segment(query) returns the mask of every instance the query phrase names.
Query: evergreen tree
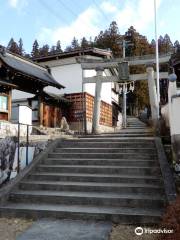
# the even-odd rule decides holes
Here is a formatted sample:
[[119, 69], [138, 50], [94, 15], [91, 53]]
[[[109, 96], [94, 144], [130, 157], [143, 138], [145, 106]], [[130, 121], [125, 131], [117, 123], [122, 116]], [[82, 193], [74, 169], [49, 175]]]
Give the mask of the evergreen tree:
[[69, 47], [68, 45], [65, 49], [65, 52], [69, 52], [73, 50], [72, 48], [73, 47], [69, 45]]
[[37, 40], [35, 40], [32, 47], [31, 55], [33, 58], [38, 57], [39, 57], [40, 52], [39, 51], [39, 45]]
[[122, 37], [119, 32], [117, 24], [114, 20], [110, 25], [108, 29], [103, 32], [104, 31], [100, 31], [99, 35], [96, 37], [95, 38], [94, 43], [95, 47], [101, 48], [104, 49], [108, 49], [112, 50], [113, 53], [115, 57], [120, 57], [122, 54], [122, 46], [120, 45], [120, 41]]
[[164, 45], [165, 53], [171, 52], [173, 48], [173, 45], [170, 38], [168, 34], [165, 34], [163, 43]]
[[53, 45], [50, 50], [50, 54], [53, 54], [51, 55], [56, 54], [57, 50], [56, 52], [56, 46]]
[[84, 49], [89, 47], [89, 43], [85, 37], [83, 37], [81, 41], [81, 48]]
[[42, 46], [43, 47], [39, 49], [40, 55], [41, 56], [48, 56], [49, 54], [49, 52], [50, 48], [48, 44], [46, 44]]
[[174, 43], [174, 48], [176, 53], [178, 51], [179, 53], [180, 49], [180, 44], [178, 40], [177, 39]]
[[56, 52], [58, 53], [62, 53], [63, 52], [61, 47], [61, 43], [60, 40], [58, 40], [56, 46]]
[[11, 38], [7, 46], [7, 49], [13, 53], [18, 54], [19, 54], [19, 49], [18, 44], [13, 40], [15, 39]]
[[19, 55], [24, 55], [23, 43], [22, 38], [20, 38], [18, 43], [20, 44], [18, 46], [19, 50]]
[[139, 34], [133, 26], [131, 26], [125, 34], [124, 38], [127, 43], [126, 54], [126, 56], [138, 56], [145, 55], [150, 53], [150, 46], [148, 42], [146, 37]]
[[72, 50], [76, 50], [80, 48], [78, 41], [75, 37], [74, 37], [71, 43], [71, 46]]

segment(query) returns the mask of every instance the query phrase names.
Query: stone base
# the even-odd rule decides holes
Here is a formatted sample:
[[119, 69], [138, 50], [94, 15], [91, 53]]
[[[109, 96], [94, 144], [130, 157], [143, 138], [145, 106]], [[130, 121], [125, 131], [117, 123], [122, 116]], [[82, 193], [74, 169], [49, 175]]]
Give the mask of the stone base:
[[[97, 132], [102, 133], [115, 132], [119, 131], [122, 127], [123, 126], [113, 127], [102, 125], [99, 126], [99, 131]], [[72, 122], [68, 125], [70, 125], [70, 129], [78, 132], [84, 132], [84, 130], [83, 123], [81, 122]], [[87, 122], [86, 127], [87, 125], [87, 133], [91, 133], [92, 131], [92, 122]]]

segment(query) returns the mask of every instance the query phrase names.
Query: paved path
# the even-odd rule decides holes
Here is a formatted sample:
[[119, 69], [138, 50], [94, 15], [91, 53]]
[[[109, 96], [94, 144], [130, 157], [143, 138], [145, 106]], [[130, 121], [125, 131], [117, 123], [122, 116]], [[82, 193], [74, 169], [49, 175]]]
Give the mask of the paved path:
[[84, 221], [62, 220], [58, 220], [42, 219], [37, 221], [27, 230], [27, 231], [18, 236], [16, 240], [108, 240], [111, 231], [112, 225], [110, 222], [96, 222]]

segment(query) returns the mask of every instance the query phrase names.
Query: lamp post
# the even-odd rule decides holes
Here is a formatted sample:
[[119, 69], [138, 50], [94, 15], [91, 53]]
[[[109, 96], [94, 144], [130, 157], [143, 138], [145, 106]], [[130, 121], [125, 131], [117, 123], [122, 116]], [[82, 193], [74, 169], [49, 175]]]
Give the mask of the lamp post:
[[155, 29], [155, 33], [156, 49], [156, 77], [157, 83], [156, 81], [157, 97], [158, 106], [157, 109], [157, 114], [159, 120], [159, 111], [160, 95], [159, 79], [159, 55], [158, 44], [157, 29], [157, 13], [156, 0], [154, 0], [154, 17]]

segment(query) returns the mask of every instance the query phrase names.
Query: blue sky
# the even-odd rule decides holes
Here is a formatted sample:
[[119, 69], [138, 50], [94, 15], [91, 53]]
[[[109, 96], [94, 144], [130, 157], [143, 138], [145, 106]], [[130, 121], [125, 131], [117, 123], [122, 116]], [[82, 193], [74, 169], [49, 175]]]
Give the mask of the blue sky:
[[[154, 25], [153, 4], [154, 0], [0, 0], [1, 4], [0, 11], [0, 27], [1, 31], [0, 36], [0, 44], [6, 45], [12, 36], [17, 42], [20, 37], [23, 39], [24, 47], [27, 52], [31, 51], [32, 44], [35, 38], [39, 41], [40, 45], [47, 43], [51, 45], [54, 44], [60, 39], [63, 47], [67, 46], [75, 35], [79, 40], [85, 35], [88, 39], [91, 35], [93, 37], [98, 34], [100, 30], [104, 30], [109, 26], [110, 22], [114, 20], [118, 23], [119, 29], [122, 34], [126, 31], [129, 26], [133, 25], [140, 33], [146, 35], [150, 41], [154, 36]], [[157, 0], [158, 26], [158, 35], [169, 34], [173, 42], [177, 39], [180, 41], [179, 21], [180, 5], [180, 0]]]

